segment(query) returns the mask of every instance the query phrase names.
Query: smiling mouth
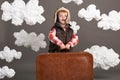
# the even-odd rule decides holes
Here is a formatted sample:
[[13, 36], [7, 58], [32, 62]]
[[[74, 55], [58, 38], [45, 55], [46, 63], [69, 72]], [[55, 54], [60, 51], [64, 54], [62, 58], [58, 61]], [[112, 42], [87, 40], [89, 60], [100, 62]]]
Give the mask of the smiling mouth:
[[64, 19], [62, 19], [62, 21], [67, 21]]

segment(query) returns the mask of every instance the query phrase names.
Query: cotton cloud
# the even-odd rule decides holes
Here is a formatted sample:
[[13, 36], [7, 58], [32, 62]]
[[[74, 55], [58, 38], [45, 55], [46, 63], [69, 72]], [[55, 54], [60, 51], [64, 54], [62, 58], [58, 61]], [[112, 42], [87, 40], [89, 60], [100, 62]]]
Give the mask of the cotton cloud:
[[74, 2], [78, 5], [82, 4], [83, 2], [83, 0], [62, 0], [63, 3], [68, 3], [73, 1]]
[[88, 52], [93, 55], [94, 63], [94, 68], [99, 67], [105, 70], [107, 70], [111, 67], [113, 67], [119, 64], [120, 62], [119, 56], [112, 48], [110, 49], [106, 48], [108, 47], [103, 46], [99, 47], [101, 46], [95, 45], [90, 48], [85, 49], [85, 50], [83, 51]]
[[15, 73], [14, 69], [10, 68], [7, 67], [9, 66], [4, 66], [1, 68], [0, 66], [0, 79], [3, 79], [6, 75], [6, 77], [11, 78], [15, 75]]
[[95, 8], [97, 7], [93, 4], [91, 4], [87, 7], [86, 11], [83, 7], [80, 11], [79, 9], [78, 16], [81, 18], [85, 18], [85, 20], [90, 21], [93, 19], [98, 20], [96, 21], [100, 21], [97, 23], [98, 28], [102, 28], [104, 30], [109, 30], [110, 29], [114, 31], [120, 30], [120, 11], [118, 12], [114, 10], [110, 11], [107, 16], [107, 14], [102, 14], [100, 17], [100, 10]]
[[72, 28], [75, 34], [77, 34], [77, 30], [81, 29], [80, 28], [79, 24], [78, 26], [77, 23], [74, 21], [70, 21], [70, 23], [71, 27], [69, 28]]
[[9, 50], [11, 49], [7, 46], [5, 46], [3, 51], [0, 51], [0, 59], [4, 60], [2, 59], [4, 59], [8, 62], [12, 62], [14, 58], [16, 59], [20, 59], [22, 55], [22, 53], [21, 52], [17, 52], [15, 49]]
[[120, 11], [118, 12], [114, 10], [113, 10], [111, 11], [110, 11], [108, 15], [106, 14], [102, 14], [102, 16], [100, 17], [102, 17], [100, 21], [99, 21], [97, 25], [98, 25], [98, 28], [103, 28], [103, 30], [107, 30], [112, 29], [110, 30], [116, 31], [120, 29]]
[[97, 21], [101, 19], [100, 12], [100, 10], [98, 9], [96, 9], [96, 5], [92, 4], [91, 4], [87, 7], [86, 11], [83, 7], [82, 9], [78, 11], [78, 16], [81, 18], [85, 18], [85, 20], [90, 21], [93, 19], [97, 20]]
[[25, 20], [27, 24], [32, 25], [36, 24], [38, 22], [40, 24], [42, 24], [45, 20], [45, 19], [42, 15], [43, 11], [44, 13], [44, 8], [43, 7], [38, 5], [39, 4], [39, 0], [30, 0], [26, 5], [25, 16]]
[[39, 49], [40, 48], [46, 48], [47, 44], [45, 40], [44, 42], [45, 36], [43, 33], [41, 33], [37, 36], [38, 35], [34, 32], [28, 33], [24, 30], [23, 29], [19, 32], [14, 32], [13, 36], [16, 38], [15, 44], [18, 46], [22, 46], [23, 45], [25, 47], [31, 47], [32, 49], [33, 50], [37, 52]]
[[44, 8], [43, 7], [38, 5], [39, 3], [39, 1], [37, 0], [30, 0], [26, 5], [25, 2], [22, 0], [14, 0], [14, 1], [13, 3], [9, 3], [8, 1], [3, 2], [1, 6], [2, 11], [3, 9], [2, 20], [6, 21], [11, 20], [12, 22], [12, 24], [17, 25], [15, 26], [22, 25], [22, 24], [25, 19], [26, 24], [30, 25], [34, 25], [38, 22], [40, 24], [42, 24], [45, 20], [45, 19], [42, 15], [44, 11]]

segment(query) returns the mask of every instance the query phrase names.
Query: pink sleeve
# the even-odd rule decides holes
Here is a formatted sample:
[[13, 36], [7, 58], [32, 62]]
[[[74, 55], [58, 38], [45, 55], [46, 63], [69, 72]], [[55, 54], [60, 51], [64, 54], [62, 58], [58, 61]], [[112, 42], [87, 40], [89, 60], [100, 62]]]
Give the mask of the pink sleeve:
[[66, 44], [68, 44], [72, 47], [76, 46], [78, 43], [78, 36], [75, 34], [73, 34], [71, 40]]
[[56, 35], [56, 29], [54, 27], [49, 33], [48, 37], [51, 42], [58, 45], [59, 46], [63, 44], [63, 43]]

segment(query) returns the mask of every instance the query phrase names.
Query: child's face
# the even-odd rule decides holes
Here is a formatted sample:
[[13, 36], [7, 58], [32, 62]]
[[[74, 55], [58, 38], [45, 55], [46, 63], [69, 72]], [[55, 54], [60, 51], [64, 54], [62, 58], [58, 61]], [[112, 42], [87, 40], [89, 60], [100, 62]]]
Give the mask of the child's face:
[[67, 24], [66, 23], [67, 17], [68, 16], [67, 12], [59, 12], [58, 15], [59, 22], [63, 25]]

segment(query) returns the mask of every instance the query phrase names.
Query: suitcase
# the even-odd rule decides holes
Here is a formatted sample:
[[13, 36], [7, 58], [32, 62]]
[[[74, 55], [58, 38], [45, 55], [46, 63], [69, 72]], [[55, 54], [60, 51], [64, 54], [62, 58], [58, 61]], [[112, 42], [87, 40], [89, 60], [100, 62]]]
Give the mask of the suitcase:
[[68, 53], [48, 53], [50, 54], [46, 53], [41, 53], [37, 56], [36, 63], [36, 80], [93, 80], [93, 73], [94, 75], [93, 70], [93, 59], [92, 55], [87, 52], [70, 52]]

